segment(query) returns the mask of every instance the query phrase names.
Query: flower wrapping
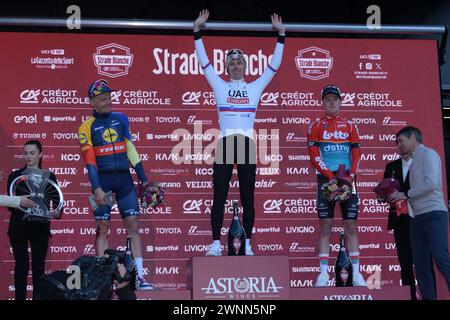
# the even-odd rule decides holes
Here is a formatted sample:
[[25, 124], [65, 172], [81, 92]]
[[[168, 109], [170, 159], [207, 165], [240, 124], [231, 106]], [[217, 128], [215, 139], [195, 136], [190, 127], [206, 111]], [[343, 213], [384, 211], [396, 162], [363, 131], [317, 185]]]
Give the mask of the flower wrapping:
[[137, 188], [138, 197], [141, 199], [141, 204], [143, 208], [150, 207], [155, 208], [161, 204], [165, 204], [165, 189], [157, 183], [153, 182], [149, 182], [146, 186], [140, 183]]

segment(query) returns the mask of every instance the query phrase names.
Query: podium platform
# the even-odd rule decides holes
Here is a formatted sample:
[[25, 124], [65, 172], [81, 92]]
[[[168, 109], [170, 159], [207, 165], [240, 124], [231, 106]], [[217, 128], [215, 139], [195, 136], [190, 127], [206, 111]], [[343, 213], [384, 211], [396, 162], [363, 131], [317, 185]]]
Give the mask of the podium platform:
[[151, 291], [136, 291], [136, 296], [138, 300], [191, 300], [191, 290], [167, 289], [156, 289]]
[[312, 288], [311, 287], [305, 288], [291, 288], [290, 297], [291, 300], [410, 300], [410, 290], [408, 286], [386, 286], [379, 289], [370, 289], [363, 287], [334, 287]]
[[268, 299], [273, 300], [282, 299], [287, 301], [290, 297], [289, 266], [289, 261], [288, 256], [223, 256], [219, 257], [209, 256], [207, 257], [193, 257], [191, 260], [190, 280], [193, 300], [232, 300], [236, 299], [241, 300], [264, 300]]

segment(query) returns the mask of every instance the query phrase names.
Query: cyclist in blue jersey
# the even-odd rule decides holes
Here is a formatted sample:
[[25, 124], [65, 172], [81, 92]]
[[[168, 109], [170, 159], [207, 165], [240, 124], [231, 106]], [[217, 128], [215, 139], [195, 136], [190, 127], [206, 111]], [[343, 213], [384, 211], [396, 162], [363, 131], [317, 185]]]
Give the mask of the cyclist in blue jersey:
[[111, 90], [106, 80], [98, 80], [91, 84], [88, 90], [88, 96], [94, 109], [93, 115], [79, 126], [79, 141], [83, 158], [85, 162], [97, 206], [94, 212], [96, 223], [96, 254], [101, 257], [108, 248], [108, 234], [110, 227], [110, 216], [111, 206], [105, 203], [106, 192], [112, 191], [116, 197], [119, 210], [126, 227], [127, 233], [131, 236], [132, 250], [137, 265], [139, 281], [138, 290], [152, 290], [154, 286], [144, 280], [143, 261], [140, 236], [138, 230], [139, 205], [135, 187], [129, 169], [129, 162], [133, 166], [140, 180], [144, 185], [148, 184], [141, 161], [132, 140], [128, 117], [124, 114], [119, 112], [111, 112], [112, 103], [111, 98]]
[[202, 10], [194, 23], [194, 35], [196, 52], [207, 80], [214, 92], [218, 113], [220, 129], [220, 138], [217, 145], [213, 170], [214, 200], [211, 215], [213, 242], [206, 255], [221, 256], [220, 232], [223, 224], [224, 208], [234, 163], [237, 164], [241, 200], [243, 208], [243, 223], [247, 239], [246, 246], [246, 255], [254, 255], [250, 242], [255, 217], [254, 202], [254, 193], [256, 173], [256, 149], [253, 137], [253, 128], [255, 116], [262, 92], [272, 79], [281, 63], [284, 45], [285, 28], [280, 17], [276, 13], [271, 16], [273, 26], [278, 32], [278, 39], [273, 56], [261, 77], [248, 84], [244, 79], [244, 75], [246, 68], [246, 62], [243, 52], [238, 49], [230, 49], [226, 56], [226, 69], [231, 81], [225, 81], [217, 75], [206, 54], [201, 37], [200, 29], [207, 21], [210, 13], [206, 10]]

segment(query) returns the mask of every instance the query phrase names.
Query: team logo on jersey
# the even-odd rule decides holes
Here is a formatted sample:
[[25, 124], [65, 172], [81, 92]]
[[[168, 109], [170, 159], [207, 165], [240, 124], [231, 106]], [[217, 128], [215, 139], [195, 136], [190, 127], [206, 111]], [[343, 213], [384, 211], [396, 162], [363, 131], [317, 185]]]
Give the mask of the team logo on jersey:
[[79, 143], [82, 144], [86, 144], [87, 142], [87, 138], [85, 133], [80, 133], [79, 136]]
[[117, 140], [118, 136], [117, 131], [112, 128], [107, 128], [103, 133], [103, 137], [104, 141], [111, 143], [115, 142]]

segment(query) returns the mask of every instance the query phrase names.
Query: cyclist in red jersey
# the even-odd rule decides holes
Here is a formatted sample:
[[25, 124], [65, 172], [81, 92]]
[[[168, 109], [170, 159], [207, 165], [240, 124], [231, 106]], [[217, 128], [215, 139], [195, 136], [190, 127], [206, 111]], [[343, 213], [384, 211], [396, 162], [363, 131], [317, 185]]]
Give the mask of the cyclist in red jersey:
[[[337, 181], [336, 173], [340, 165], [344, 165], [347, 176], [342, 178], [346, 183], [354, 185], [360, 158], [360, 147], [358, 131], [355, 124], [341, 116], [340, 112], [341, 106], [341, 92], [335, 85], [328, 85], [321, 91], [322, 103], [325, 110], [325, 116], [310, 125], [307, 134], [310, 161], [317, 170], [318, 184], [317, 209], [320, 221], [319, 255], [320, 267], [320, 273], [314, 286], [319, 287], [327, 286], [329, 279], [328, 271], [329, 249], [329, 239], [331, 232], [335, 205], [335, 201], [328, 201], [321, 193], [322, 186], [331, 181]], [[344, 228], [353, 269], [353, 286], [368, 286], [359, 270], [359, 248], [357, 236], [356, 221], [358, 213], [358, 196], [356, 192], [350, 196], [348, 200], [340, 201]]]

